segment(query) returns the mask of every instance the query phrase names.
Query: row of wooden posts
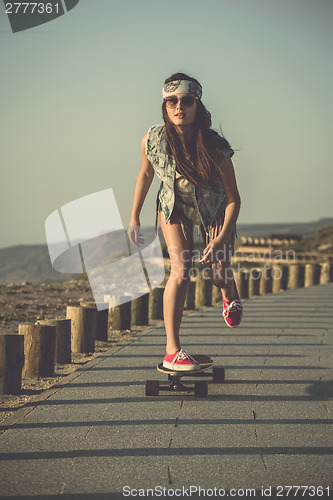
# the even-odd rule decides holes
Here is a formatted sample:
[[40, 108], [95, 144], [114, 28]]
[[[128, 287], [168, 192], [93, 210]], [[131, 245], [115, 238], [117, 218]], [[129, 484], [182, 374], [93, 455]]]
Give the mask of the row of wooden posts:
[[[163, 302], [164, 286], [159, 286], [149, 293], [111, 308], [114, 297], [105, 296], [104, 309], [96, 306], [95, 302], [82, 302], [78, 305], [68, 306], [65, 319], [47, 319], [19, 326], [19, 334], [0, 335], [0, 394], [20, 394], [22, 376], [31, 378], [50, 377], [54, 376], [55, 363], [65, 364], [71, 362], [71, 353], [93, 353], [95, 349], [95, 340], [107, 341], [109, 327], [113, 330], [129, 330], [136, 325], [149, 325], [151, 321], [163, 319]], [[320, 264], [304, 264], [278, 265], [269, 267], [233, 270], [238, 290], [241, 298], [250, 298], [257, 295], [279, 292], [283, 290], [333, 282], [333, 264], [327, 262]], [[221, 292], [206, 275], [190, 280], [185, 302], [185, 309], [190, 310], [215, 305], [221, 302]], [[121, 298], [117, 296], [117, 302], [121, 302]]]

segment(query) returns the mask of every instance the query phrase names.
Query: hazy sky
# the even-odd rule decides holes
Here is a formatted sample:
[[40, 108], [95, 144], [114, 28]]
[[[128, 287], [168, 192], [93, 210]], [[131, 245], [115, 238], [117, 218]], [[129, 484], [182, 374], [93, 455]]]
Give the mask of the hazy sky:
[[[1, 230], [0, 247], [22, 244], [45, 243], [44, 222], [50, 213], [73, 200], [104, 189], [113, 188], [124, 226], [128, 226], [136, 178], [141, 165], [140, 142], [151, 125], [161, 123], [161, 89], [165, 78], [177, 71], [186, 72], [199, 80], [203, 87], [203, 102], [212, 114], [214, 128], [222, 130], [236, 152], [233, 158], [242, 201], [239, 223], [309, 221], [333, 215], [332, 123], [333, 79], [332, 51], [333, 45], [333, 0], [140, 0], [81, 0], [75, 8], [54, 21], [26, 31], [13, 34], [2, 2], [0, 6], [1, 107], [0, 130], [1, 188]], [[154, 225], [155, 200], [159, 182], [155, 177], [140, 218], [142, 225]]]

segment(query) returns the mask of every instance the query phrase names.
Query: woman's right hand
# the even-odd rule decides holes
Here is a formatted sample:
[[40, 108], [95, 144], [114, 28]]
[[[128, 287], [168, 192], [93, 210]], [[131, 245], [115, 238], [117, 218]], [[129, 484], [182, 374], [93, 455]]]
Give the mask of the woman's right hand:
[[144, 243], [144, 239], [143, 238], [141, 233], [140, 235], [140, 222], [139, 220], [133, 221], [135, 220], [131, 220], [127, 233], [129, 238], [130, 242], [137, 247]]

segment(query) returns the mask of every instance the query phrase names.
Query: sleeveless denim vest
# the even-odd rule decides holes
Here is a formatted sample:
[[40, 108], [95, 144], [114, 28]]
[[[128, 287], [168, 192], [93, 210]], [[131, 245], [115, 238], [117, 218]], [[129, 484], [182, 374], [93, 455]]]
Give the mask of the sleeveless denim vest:
[[[148, 130], [145, 152], [156, 174], [162, 180], [157, 194], [156, 205], [156, 218], [155, 229], [157, 232], [158, 212], [160, 206], [164, 214], [166, 224], [167, 223], [173, 211], [175, 200], [175, 189], [174, 191], [176, 164], [167, 141], [166, 131], [164, 125], [155, 125]], [[216, 192], [204, 187], [191, 185], [194, 206], [197, 208], [206, 234], [211, 236], [212, 225], [217, 213], [222, 214], [225, 208], [226, 202], [226, 195], [220, 179], [216, 179], [216, 186], [219, 192]], [[235, 152], [230, 148], [223, 152], [223, 155], [231, 157]]]

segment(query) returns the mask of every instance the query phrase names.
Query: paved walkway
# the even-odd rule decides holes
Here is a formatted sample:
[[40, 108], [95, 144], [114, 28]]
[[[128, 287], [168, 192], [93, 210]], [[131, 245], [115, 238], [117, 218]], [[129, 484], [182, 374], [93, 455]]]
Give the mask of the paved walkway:
[[[206, 497], [220, 498], [226, 489], [225, 497], [235, 495], [234, 489], [256, 489], [256, 498], [296, 498], [285, 490], [281, 496], [270, 493], [269, 488], [288, 485], [333, 487], [332, 433], [333, 413], [332, 395], [333, 297], [333, 284], [327, 284], [244, 300], [244, 313], [242, 325], [234, 330], [227, 328], [222, 319], [220, 306], [198, 312], [184, 318], [181, 331], [184, 347], [193, 354], [199, 352], [213, 356], [215, 363], [226, 367], [226, 384], [209, 383], [208, 399], [196, 399], [190, 394], [166, 394], [148, 398], [143, 395], [145, 379], [166, 379], [154, 369], [164, 350], [165, 333], [163, 327], [152, 329], [127, 344], [110, 350], [67, 378], [66, 383], [48, 392], [48, 396], [38, 404], [22, 410], [17, 422], [0, 437], [0, 498], [77, 499], [106, 499], [131, 498], [127, 494], [131, 489], [132, 496], [151, 498], [153, 493], [145, 490], [160, 487], [181, 498], [204, 498], [203, 491], [194, 495], [195, 487], [205, 489]], [[254, 492], [239, 491], [235, 498], [254, 498]], [[154, 498], [164, 498], [164, 490], [156, 488]], [[306, 495], [299, 498], [318, 498]], [[324, 499], [329, 497], [324, 489]]]

